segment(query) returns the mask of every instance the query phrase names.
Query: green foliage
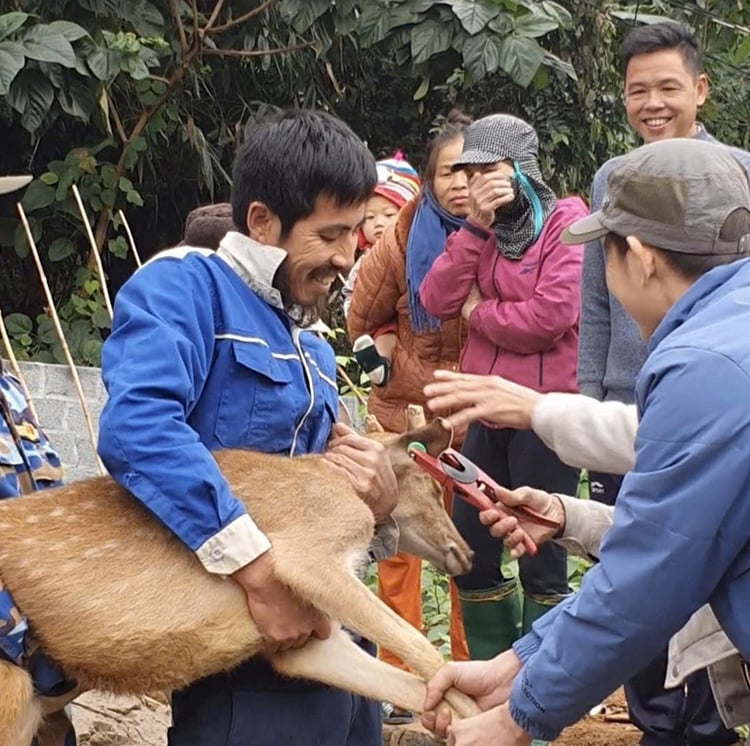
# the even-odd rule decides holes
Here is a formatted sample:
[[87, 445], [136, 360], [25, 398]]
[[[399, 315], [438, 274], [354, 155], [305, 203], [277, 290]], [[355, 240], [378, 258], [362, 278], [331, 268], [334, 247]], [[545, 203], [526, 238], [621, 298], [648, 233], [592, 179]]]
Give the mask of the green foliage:
[[[624, 119], [617, 49], [634, 16], [674, 17], [692, 24], [706, 46], [713, 91], [703, 117], [716, 137], [741, 147], [750, 147], [749, 42], [741, 27], [750, 26], [750, 11], [734, 0], [706, 0], [699, 4], [661, 0], [629, 5], [611, 0], [286, 0], [232, 0], [213, 15], [218, 0], [59, 0], [0, 0], [0, 120], [7, 135], [0, 157], [0, 173], [34, 172], [23, 201], [59, 307], [67, 306], [78, 289], [76, 270], [92, 266], [90, 248], [70, 187], [77, 183], [114, 293], [135, 265], [117, 212], [126, 211], [143, 255], [179, 241], [184, 216], [196, 204], [227, 198], [231, 160], [245, 122], [276, 108], [297, 105], [330, 108], [351, 124], [378, 157], [402, 148], [416, 165], [421, 161], [431, 129], [453, 104], [463, 105], [476, 116], [503, 110], [528, 118], [539, 130], [541, 167], [558, 193], [587, 193], [594, 171], [604, 160], [633, 146], [634, 140]], [[23, 233], [12, 205], [0, 215], [0, 295], [6, 315], [16, 311], [36, 320], [44, 305]], [[343, 332], [335, 340], [341, 362], [357, 386], [361, 384]], [[327, 321], [333, 329], [344, 327], [335, 312]]]
[[[72, 356], [80, 365], [99, 366], [104, 333], [110, 328], [110, 320], [104, 305], [101, 287], [97, 279], [86, 268], [76, 272], [76, 288], [65, 305], [59, 309], [60, 323]], [[5, 325], [19, 359], [62, 364], [66, 362], [62, 346], [52, 320], [46, 314], [40, 314], [34, 319], [23, 313], [14, 313], [4, 318]]]

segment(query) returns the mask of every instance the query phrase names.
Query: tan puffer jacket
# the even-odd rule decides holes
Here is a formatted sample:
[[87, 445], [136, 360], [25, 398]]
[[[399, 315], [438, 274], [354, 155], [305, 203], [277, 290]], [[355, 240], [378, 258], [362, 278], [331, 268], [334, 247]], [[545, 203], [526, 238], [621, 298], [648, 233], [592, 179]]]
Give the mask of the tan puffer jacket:
[[[372, 334], [383, 326], [393, 322], [397, 324], [398, 341], [393, 358], [389, 383], [383, 387], [372, 387], [368, 402], [369, 413], [374, 414], [385, 429], [392, 432], [403, 432], [406, 426], [406, 409], [409, 404], [424, 404], [423, 386], [433, 380], [433, 372], [438, 368], [456, 370], [460, 352], [465, 340], [465, 327], [461, 319], [453, 319], [443, 322], [441, 328], [436, 332], [415, 333], [410, 323], [406, 282], [405, 255], [408, 233], [416, 210], [417, 200], [413, 200], [403, 207], [395, 224], [364, 254], [351, 298], [351, 305], [347, 320], [349, 335], [352, 341], [364, 334]], [[431, 414], [425, 408], [425, 413], [429, 420]]]

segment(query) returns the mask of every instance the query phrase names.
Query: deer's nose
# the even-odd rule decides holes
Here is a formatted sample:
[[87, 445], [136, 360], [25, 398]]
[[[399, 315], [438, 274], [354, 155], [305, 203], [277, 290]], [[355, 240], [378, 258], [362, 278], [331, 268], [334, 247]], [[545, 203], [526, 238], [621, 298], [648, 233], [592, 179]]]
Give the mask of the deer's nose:
[[474, 552], [468, 546], [464, 549], [453, 541], [446, 545], [446, 563], [452, 575], [460, 575], [468, 573], [471, 569], [473, 561]]

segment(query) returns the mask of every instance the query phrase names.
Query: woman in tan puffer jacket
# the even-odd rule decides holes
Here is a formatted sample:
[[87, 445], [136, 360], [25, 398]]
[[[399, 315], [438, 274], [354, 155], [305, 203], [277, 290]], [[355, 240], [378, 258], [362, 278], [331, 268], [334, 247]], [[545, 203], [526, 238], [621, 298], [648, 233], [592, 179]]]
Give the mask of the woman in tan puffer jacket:
[[[430, 144], [425, 177], [421, 194], [402, 208], [397, 220], [364, 255], [353, 290], [347, 323], [351, 340], [367, 334], [374, 336], [396, 332], [397, 339], [386, 384], [372, 387], [368, 401], [368, 412], [376, 416], [386, 431], [403, 432], [406, 426], [406, 410], [409, 404], [425, 404], [423, 389], [438, 368], [455, 370], [465, 338], [464, 326], [460, 318], [439, 323], [427, 317], [418, 298], [419, 284], [437, 255], [443, 250], [447, 236], [459, 227], [468, 211], [468, 189], [466, 177], [450, 169], [462, 151], [463, 131], [470, 121], [464, 114], [452, 113], [441, 131]], [[421, 602], [421, 561], [408, 555], [399, 554], [379, 564], [378, 590], [382, 599], [402, 617], [419, 629], [422, 625]], [[468, 659], [461, 623], [459, 606], [451, 583], [452, 608], [451, 621], [451, 650], [454, 660]], [[404, 666], [396, 657], [381, 651], [380, 656], [392, 664]]]

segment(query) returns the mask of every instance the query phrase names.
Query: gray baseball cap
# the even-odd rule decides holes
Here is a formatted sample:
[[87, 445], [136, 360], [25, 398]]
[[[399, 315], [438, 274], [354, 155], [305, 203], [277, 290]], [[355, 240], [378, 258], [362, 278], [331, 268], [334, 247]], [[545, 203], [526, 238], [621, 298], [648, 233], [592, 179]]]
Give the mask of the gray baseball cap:
[[0, 195], [10, 193], [22, 188], [29, 184], [32, 181], [33, 177], [29, 175], [17, 175], [15, 176], [0, 176]]
[[484, 165], [497, 163], [504, 160], [524, 162], [530, 159], [536, 160], [538, 153], [538, 137], [533, 127], [523, 120], [509, 114], [493, 114], [475, 121], [464, 132], [464, 142], [461, 156], [452, 168], [454, 171], [472, 165]]
[[600, 210], [570, 225], [562, 234], [562, 242], [569, 244], [579, 244], [600, 238], [610, 232], [626, 237], [633, 236], [654, 247], [681, 253], [699, 255], [728, 255], [749, 253], [750, 249], [750, 233], [735, 240], [726, 240], [720, 235], [727, 218], [738, 209], [750, 210], [750, 182], [746, 169], [728, 147], [719, 143], [689, 139], [675, 138], [645, 145], [622, 157], [607, 179], [607, 192]]

